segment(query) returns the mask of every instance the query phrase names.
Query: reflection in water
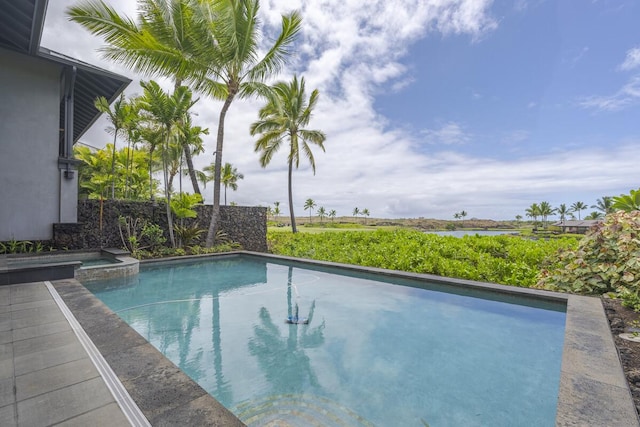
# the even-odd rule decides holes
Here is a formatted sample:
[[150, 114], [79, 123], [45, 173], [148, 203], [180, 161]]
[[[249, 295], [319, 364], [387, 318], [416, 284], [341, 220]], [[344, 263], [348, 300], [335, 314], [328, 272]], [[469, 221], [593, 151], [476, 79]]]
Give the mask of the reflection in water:
[[[323, 332], [325, 327], [324, 319], [321, 324], [315, 327], [311, 327], [315, 308], [315, 299], [311, 305], [308, 315], [308, 324], [286, 324], [288, 329], [286, 339], [281, 333], [280, 329], [275, 325], [267, 308], [263, 306], [259, 311], [260, 325], [254, 326], [254, 336], [249, 340], [248, 345], [250, 354], [256, 357], [265, 377], [273, 387], [273, 393], [292, 393], [301, 392], [310, 385], [315, 388], [319, 387], [316, 375], [304, 350], [320, 347], [324, 342]], [[292, 267], [289, 267], [287, 293], [287, 301], [288, 315], [292, 317]]]

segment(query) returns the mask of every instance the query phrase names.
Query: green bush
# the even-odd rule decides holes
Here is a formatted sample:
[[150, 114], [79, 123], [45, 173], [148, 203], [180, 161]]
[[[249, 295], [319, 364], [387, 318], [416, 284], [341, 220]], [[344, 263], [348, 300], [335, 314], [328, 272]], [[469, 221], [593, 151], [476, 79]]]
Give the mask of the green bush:
[[544, 259], [557, 251], [560, 247], [571, 247], [576, 245], [576, 239], [538, 240], [528, 240], [513, 236], [466, 236], [462, 238], [434, 235], [406, 229], [378, 230], [370, 232], [340, 232], [312, 234], [308, 233], [286, 233], [268, 232], [268, 243], [271, 251], [276, 254], [412, 272], [433, 274], [444, 276], [527, 287], [534, 285]]
[[554, 258], [550, 259], [549, 265], [540, 274], [537, 287], [557, 291], [596, 295], [614, 291], [628, 300], [638, 299], [638, 292], [640, 288], [640, 211], [625, 212], [619, 211], [607, 215], [604, 221], [596, 226], [586, 234], [580, 242], [577, 249], [560, 251]]

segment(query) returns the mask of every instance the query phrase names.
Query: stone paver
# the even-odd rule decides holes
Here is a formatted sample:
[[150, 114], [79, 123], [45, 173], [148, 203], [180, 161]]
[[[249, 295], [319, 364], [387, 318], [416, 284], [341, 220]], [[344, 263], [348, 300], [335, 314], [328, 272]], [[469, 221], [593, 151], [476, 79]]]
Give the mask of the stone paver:
[[130, 426], [130, 424], [76, 335], [44, 283], [30, 283], [0, 287], [0, 426], [48, 426], [52, 425], [77, 426]]

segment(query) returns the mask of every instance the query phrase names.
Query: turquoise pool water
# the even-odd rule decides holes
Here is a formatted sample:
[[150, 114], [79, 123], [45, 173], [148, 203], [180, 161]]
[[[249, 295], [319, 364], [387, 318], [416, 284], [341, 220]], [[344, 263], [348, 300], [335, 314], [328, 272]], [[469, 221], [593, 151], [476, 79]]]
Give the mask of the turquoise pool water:
[[[266, 425], [279, 420], [283, 425], [304, 426], [312, 425], [445, 426], [554, 426], [565, 324], [564, 307], [552, 304], [533, 306], [531, 301], [504, 297], [501, 302], [476, 291], [473, 297], [449, 288], [401, 279], [391, 279], [370, 274], [337, 274], [338, 270], [283, 264], [248, 256], [143, 267], [135, 279], [91, 283], [86, 287], [224, 405], [250, 425]], [[308, 318], [308, 324], [288, 324], [284, 321], [295, 314], [296, 304], [300, 318]]]

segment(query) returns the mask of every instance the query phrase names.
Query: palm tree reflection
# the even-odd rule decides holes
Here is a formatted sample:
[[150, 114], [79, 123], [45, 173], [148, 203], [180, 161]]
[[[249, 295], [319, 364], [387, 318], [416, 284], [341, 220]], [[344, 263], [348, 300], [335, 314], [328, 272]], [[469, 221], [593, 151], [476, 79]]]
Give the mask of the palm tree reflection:
[[[259, 311], [260, 324], [254, 327], [254, 336], [249, 341], [248, 346], [250, 354], [257, 357], [259, 365], [268, 381], [272, 384], [274, 393], [291, 393], [302, 392], [307, 386], [319, 387], [316, 375], [312, 369], [309, 357], [305, 354], [305, 350], [319, 347], [325, 342], [323, 333], [325, 325], [324, 321], [316, 327], [311, 327], [315, 309], [315, 299], [309, 309], [308, 318], [308, 324], [285, 324], [288, 329], [287, 337], [283, 337], [279, 328], [273, 321], [267, 308], [263, 307]], [[289, 267], [289, 278], [287, 292], [288, 315], [292, 316], [293, 312], [292, 299], [292, 267]]]

